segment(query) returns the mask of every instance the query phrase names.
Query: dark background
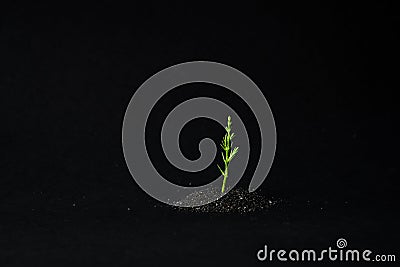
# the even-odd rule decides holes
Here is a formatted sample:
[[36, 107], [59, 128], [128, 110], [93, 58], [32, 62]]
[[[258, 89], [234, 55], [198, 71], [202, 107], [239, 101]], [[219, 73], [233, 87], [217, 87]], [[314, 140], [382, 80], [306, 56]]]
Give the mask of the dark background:
[[[0, 265], [65, 266], [157, 264], [166, 263], [200, 265], [257, 264], [256, 253], [264, 244], [277, 249], [334, 247], [338, 237], [346, 238], [351, 248], [369, 249], [382, 254], [395, 254], [397, 250], [398, 224], [398, 157], [395, 127], [398, 122], [397, 104], [399, 45], [398, 35], [399, 15], [394, 4], [366, 3], [356, 5], [274, 4], [234, 3], [217, 5], [200, 2], [190, 4], [139, 5], [132, 2], [129, 6], [101, 2], [91, 6], [52, 4], [11, 4], [0, 8], [0, 102], [2, 110], [0, 200]], [[247, 214], [223, 214], [182, 212], [158, 203], [141, 190], [131, 178], [123, 157], [121, 142], [121, 131], [124, 112], [136, 89], [153, 74], [171, 65], [194, 60], [216, 61], [239, 69], [251, 78], [263, 92], [274, 114], [278, 137], [276, 157], [268, 177], [257, 193], [266, 197], [280, 200], [280, 204], [266, 211]], [[196, 157], [191, 134], [224, 133], [206, 121], [197, 121], [183, 135], [182, 148], [189, 157]], [[193, 93], [207, 94], [213, 92], [212, 85], [187, 85], [188, 94], [177, 91], [159, 107], [166, 115], [168, 105]], [[254, 155], [239, 186], [247, 189], [258, 155]], [[153, 159], [173, 173], [162, 161], [158, 149], [153, 149]], [[196, 176], [206, 181], [219, 172], [211, 168], [206, 174]], [[252, 139], [252, 148], [257, 149], [257, 139]]]

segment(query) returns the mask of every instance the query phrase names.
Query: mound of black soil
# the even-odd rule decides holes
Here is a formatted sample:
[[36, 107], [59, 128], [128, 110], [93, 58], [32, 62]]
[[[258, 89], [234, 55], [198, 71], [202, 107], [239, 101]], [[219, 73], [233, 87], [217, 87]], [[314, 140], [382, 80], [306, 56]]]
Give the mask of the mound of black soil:
[[[234, 188], [226, 194], [222, 195], [219, 189], [211, 189], [204, 191], [196, 192], [188, 196], [184, 199], [176, 203], [178, 205], [187, 207], [177, 207], [177, 209], [192, 212], [234, 213], [245, 213], [263, 211], [277, 204], [279, 200], [267, 197], [256, 192], [249, 193], [248, 191], [242, 188]], [[211, 197], [215, 197], [216, 194], [219, 199], [211, 203], [206, 204]], [[206, 205], [198, 206], [200, 204], [204, 204]]]

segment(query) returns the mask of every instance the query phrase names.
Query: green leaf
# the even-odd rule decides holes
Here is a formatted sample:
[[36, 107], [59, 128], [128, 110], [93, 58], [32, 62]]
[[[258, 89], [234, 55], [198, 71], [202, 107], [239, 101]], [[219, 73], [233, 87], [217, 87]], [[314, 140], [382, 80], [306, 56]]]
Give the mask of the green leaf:
[[222, 170], [218, 164], [217, 163], [218, 168], [223, 176], [224, 174], [225, 176], [225, 172], [223, 171]]
[[230, 162], [237, 153], [238, 151], [238, 147], [235, 147], [233, 151], [232, 150], [228, 159], [228, 162]]
[[225, 156], [223, 152], [221, 152], [222, 156], [224, 162], [226, 162]]

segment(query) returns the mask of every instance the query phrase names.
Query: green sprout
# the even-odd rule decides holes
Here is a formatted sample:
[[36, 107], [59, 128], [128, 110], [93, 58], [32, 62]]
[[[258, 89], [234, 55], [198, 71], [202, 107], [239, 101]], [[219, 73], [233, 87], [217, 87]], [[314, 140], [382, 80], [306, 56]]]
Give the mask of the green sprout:
[[231, 125], [232, 125], [230, 116], [228, 116], [228, 120], [227, 125], [225, 128], [226, 132], [225, 136], [224, 136], [221, 144], [222, 150], [223, 148], [222, 157], [224, 162], [225, 168], [223, 172], [222, 168], [218, 165], [217, 165], [224, 178], [223, 177], [223, 182], [221, 192], [224, 193], [225, 189], [226, 182], [228, 175], [228, 168], [229, 164], [238, 151], [238, 146], [233, 149], [232, 148], [232, 144], [233, 144], [232, 140], [235, 134], [231, 132]]

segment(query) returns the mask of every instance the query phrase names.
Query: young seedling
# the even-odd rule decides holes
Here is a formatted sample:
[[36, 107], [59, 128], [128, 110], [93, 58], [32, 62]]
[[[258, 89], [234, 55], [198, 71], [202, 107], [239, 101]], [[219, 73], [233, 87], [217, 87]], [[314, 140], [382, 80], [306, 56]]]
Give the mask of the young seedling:
[[231, 125], [232, 125], [230, 116], [228, 116], [228, 120], [227, 125], [225, 128], [226, 132], [221, 144], [222, 150], [223, 148], [222, 157], [224, 162], [224, 166], [225, 166], [224, 170], [218, 165], [217, 164], [218, 168], [219, 169], [223, 176], [223, 181], [221, 191], [223, 194], [225, 190], [226, 181], [228, 176], [228, 168], [229, 164], [238, 151], [238, 147], [232, 148], [233, 143], [232, 140], [234, 137], [234, 133], [231, 133]]

